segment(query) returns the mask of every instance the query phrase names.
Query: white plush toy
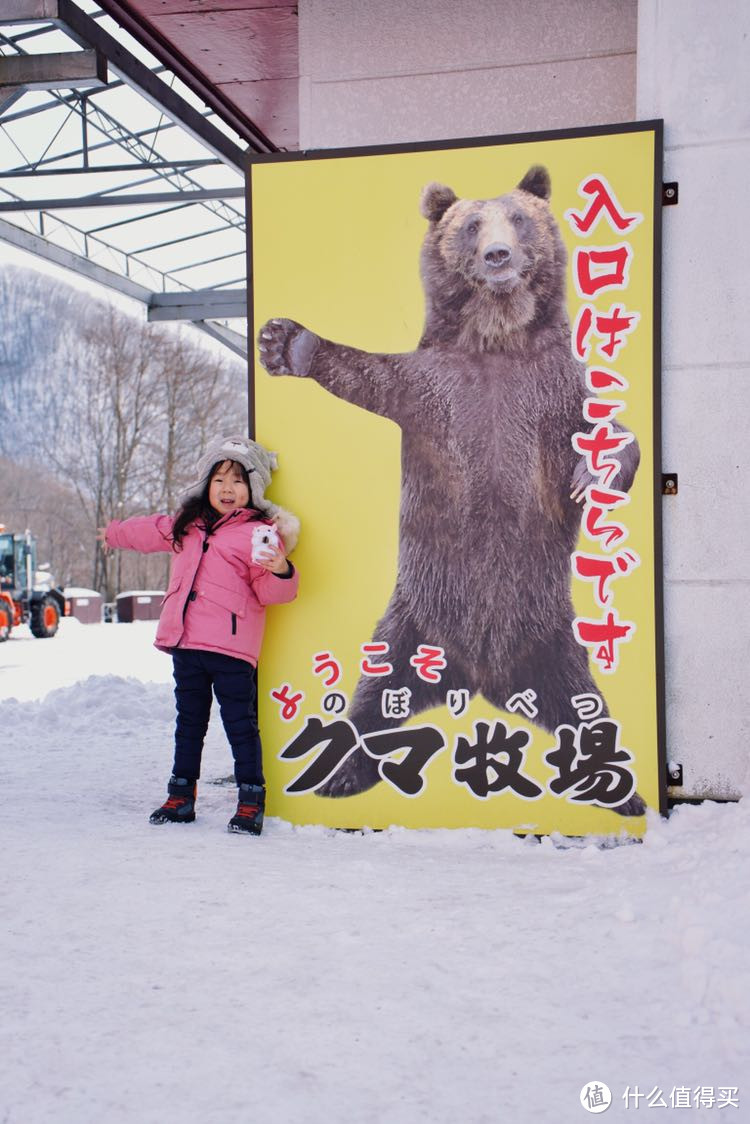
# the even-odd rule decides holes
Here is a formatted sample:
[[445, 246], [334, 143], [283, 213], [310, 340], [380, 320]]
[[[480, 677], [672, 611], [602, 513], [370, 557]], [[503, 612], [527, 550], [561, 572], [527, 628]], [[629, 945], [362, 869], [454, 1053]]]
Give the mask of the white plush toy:
[[259, 524], [253, 528], [252, 537], [252, 550], [251, 557], [254, 562], [269, 561], [275, 550], [283, 549], [279, 535], [275, 527], [264, 524]]

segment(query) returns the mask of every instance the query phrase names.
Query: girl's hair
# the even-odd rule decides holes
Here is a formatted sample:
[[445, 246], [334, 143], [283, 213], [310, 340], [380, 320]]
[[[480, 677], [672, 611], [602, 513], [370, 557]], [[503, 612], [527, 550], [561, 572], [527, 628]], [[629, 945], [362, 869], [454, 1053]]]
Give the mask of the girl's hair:
[[[182, 540], [191, 524], [200, 522], [210, 534], [213, 525], [223, 516], [214, 510], [209, 501], [209, 492], [211, 480], [219, 468], [228, 462], [224, 459], [215, 463], [207, 475], [200, 494], [191, 496], [182, 505], [175, 518], [172, 531], [173, 548], [176, 552], [182, 549]], [[251, 489], [249, 475], [245, 467], [236, 461], [230, 461], [232, 468], [239, 472], [250, 493]], [[252, 499], [247, 504], [248, 509], [253, 510]], [[258, 513], [258, 518], [263, 519], [262, 514]]]

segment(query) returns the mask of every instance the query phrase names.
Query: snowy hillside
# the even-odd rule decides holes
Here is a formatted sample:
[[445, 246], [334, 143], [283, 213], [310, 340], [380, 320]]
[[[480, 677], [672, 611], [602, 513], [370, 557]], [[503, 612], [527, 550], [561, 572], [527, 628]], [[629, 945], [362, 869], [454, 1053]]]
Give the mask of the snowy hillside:
[[0, 718], [2, 725], [0, 1114], [1, 1124], [247, 1124], [562, 1124], [589, 1119], [581, 1091], [594, 1108], [604, 1082], [613, 1099], [606, 1120], [658, 1119], [659, 1098], [684, 1121], [750, 1120], [749, 1028], [750, 812], [748, 803], [683, 808], [666, 823], [654, 818], [643, 844], [614, 847], [521, 841], [504, 832], [450, 831], [347, 834], [271, 821], [260, 840], [226, 833], [235, 790], [218, 782], [232, 771], [219, 724], [211, 725], [195, 825], [149, 826], [147, 815], [162, 800], [170, 762], [172, 724], [171, 661], [150, 647], [155, 624], [83, 626], [71, 619], [53, 641], [37, 641], [21, 628], [0, 649]]

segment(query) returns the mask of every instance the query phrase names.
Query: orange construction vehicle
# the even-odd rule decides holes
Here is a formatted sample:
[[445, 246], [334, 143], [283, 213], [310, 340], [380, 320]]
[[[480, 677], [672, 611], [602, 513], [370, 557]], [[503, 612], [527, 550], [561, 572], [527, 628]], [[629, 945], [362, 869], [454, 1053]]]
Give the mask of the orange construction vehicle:
[[36, 541], [28, 531], [22, 534], [8, 533], [0, 523], [0, 642], [7, 640], [13, 627], [27, 622], [34, 637], [45, 638], [54, 636], [58, 629], [60, 618], [67, 611], [63, 590], [52, 586], [50, 579], [44, 575], [39, 576], [36, 567]]

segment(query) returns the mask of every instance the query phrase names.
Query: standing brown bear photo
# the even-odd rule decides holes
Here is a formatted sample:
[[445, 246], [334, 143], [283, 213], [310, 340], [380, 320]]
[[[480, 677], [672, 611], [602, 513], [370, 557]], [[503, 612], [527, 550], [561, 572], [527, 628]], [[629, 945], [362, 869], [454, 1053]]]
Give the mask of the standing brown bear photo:
[[[600, 694], [589, 669], [588, 652], [574, 638], [570, 563], [580, 530], [580, 500], [591, 478], [571, 439], [580, 428], [586, 390], [583, 365], [572, 354], [566, 302], [566, 251], [550, 205], [551, 185], [547, 169], [536, 165], [509, 192], [488, 200], [458, 198], [449, 187], [431, 183], [422, 192], [421, 213], [428, 222], [420, 261], [427, 316], [417, 349], [404, 354], [375, 354], [327, 340], [290, 319], [270, 319], [257, 335], [260, 358], [269, 375], [310, 378], [338, 398], [396, 422], [403, 431], [398, 572], [392, 596], [372, 639], [386, 644], [393, 673], [384, 679], [360, 678], [347, 716], [361, 735], [400, 724], [382, 715], [381, 697], [384, 686], [410, 684], [412, 715], [443, 703], [448, 689], [466, 689], [501, 710], [515, 693], [534, 689], [538, 711], [535, 722], [548, 731], [579, 721], [570, 699], [582, 694]], [[380, 780], [377, 761], [358, 748], [317, 794], [346, 797], [366, 790]], [[437, 687], [415, 676], [409, 660], [421, 643], [442, 647], [447, 666]], [[616, 488], [629, 491], [640, 460], [635, 438], [620, 453]], [[638, 814], [644, 807], [636, 793], [631, 808], [617, 810]]]

